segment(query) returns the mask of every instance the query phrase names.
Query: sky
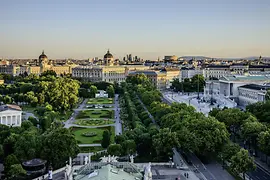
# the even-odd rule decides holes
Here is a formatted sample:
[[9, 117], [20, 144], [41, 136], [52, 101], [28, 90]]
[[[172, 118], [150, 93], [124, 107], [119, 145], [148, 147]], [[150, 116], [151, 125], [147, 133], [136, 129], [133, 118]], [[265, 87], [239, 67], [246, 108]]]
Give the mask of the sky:
[[121, 58], [128, 54], [136, 55], [144, 59], [153, 59], [162, 58], [166, 55], [187, 56], [234, 57], [263, 56], [270, 56], [270, 0], [265, 0], [0, 0], [0, 58], [38, 58], [43, 49], [49, 59], [64, 58], [84, 59], [103, 56], [109, 48], [115, 58]]

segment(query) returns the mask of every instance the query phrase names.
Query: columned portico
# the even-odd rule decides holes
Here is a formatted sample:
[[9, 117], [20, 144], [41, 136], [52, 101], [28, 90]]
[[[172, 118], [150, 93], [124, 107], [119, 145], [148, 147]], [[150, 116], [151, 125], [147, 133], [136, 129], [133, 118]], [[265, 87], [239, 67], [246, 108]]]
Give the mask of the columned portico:
[[1, 106], [0, 107], [0, 123], [9, 126], [21, 126], [21, 124], [22, 112], [20, 107], [16, 105], [3, 105]]

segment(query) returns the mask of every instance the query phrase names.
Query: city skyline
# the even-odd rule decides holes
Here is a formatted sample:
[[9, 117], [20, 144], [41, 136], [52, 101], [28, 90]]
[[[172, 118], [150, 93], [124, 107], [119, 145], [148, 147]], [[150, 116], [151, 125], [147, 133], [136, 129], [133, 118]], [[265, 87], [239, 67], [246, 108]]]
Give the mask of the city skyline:
[[103, 56], [109, 48], [114, 57], [122, 59], [126, 54], [136, 55], [144, 59], [156, 59], [165, 55], [188, 56], [204, 56], [222, 58], [257, 56], [270, 56], [270, 39], [269, 35], [270, 27], [268, 18], [270, 14], [270, 3], [266, 0], [246, 0], [228, 1], [221, 3], [211, 0], [201, 2], [197, 0], [187, 2], [170, 0], [165, 2], [150, 0], [146, 2], [140, 0], [127, 2], [122, 0], [97, 2], [77, 1], [75, 5], [70, 0], [56, 2], [49, 0], [45, 2], [28, 0], [22, 1], [2, 2], [0, 9], [1, 34], [0, 49], [0, 58], [37, 58], [44, 49], [47, 56], [51, 59], [62, 59], [67, 58], [84, 59]]

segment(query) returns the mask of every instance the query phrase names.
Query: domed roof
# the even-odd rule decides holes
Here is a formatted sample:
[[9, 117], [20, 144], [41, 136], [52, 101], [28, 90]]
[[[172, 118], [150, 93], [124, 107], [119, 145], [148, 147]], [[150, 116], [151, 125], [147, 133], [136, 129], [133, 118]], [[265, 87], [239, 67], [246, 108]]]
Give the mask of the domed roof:
[[44, 54], [44, 50], [43, 49], [41, 56], [40, 54], [39, 59], [43, 59], [48, 57]]
[[109, 49], [106, 54], [105, 53], [104, 58], [113, 58], [113, 56], [109, 51]]
[[177, 61], [178, 57], [174, 55], [173, 56], [172, 55], [170, 59], [174, 61]]

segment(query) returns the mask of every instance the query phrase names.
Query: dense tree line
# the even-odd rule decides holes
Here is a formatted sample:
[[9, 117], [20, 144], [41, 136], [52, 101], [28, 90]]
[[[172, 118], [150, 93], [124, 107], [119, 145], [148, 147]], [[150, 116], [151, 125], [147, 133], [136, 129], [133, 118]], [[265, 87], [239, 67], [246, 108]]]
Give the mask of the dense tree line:
[[[225, 110], [224, 114], [214, 111], [213, 112], [217, 114], [207, 117], [204, 114], [196, 112], [194, 108], [185, 104], [173, 103], [169, 105], [161, 101], [161, 94], [154, 88], [149, 85], [149, 82], [144, 75], [138, 75], [127, 79], [128, 84], [126, 85], [127, 89], [131, 89], [129, 93], [127, 97], [135, 97], [139, 96], [150, 112], [153, 115], [156, 122], [161, 128], [161, 129], [156, 128], [153, 135], [149, 137], [149, 142], [152, 142], [151, 146], [153, 147], [151, 154], [154, 154], [155, 159], [164, 160], [169, 158], [172, 154], [172, 148], [175, 147], [186, 153], [192, 152], [196, 153], [199, 157], [211, 158], [212, 157], [223, 157], [224, 161], [231, 162], [230, 168], [237, 174], [242, 173], [244, 174], [248, 171], [252, 170], [255, 166], [252, 158], [248, 154], [246, 150], [242, 149], [236, 144], [231, 145], [230, 138], [230, 132], [233, 136], [237, 136], [239, 131], [241, 131], [246, 140], [252, 143], [257, 136], [254, 136], [254, 132], [249, 130], [251, 123], [259, 129], [264, 129], [264, 127], [256, 124], [256, 122], [250, 114], [240, 113], [233, 109], [229, 110], [235, 113], [231, 114]], [[139, 122], [141, 119], [136, 117], [140, 109], [131, 104], [137, 100], [132, 99], [129, 107], [127, 113], [128, 115], [131, 111], [132, 116], [127, 115], [128, 122]], [[232, 117], [236, 123], [232, 123]], [[136, 146], [138, 143], [135, 138]], [[126, 102], [130, 102], [128, 98]], [[130, 127], [134, 128], [134, 124]], [[150, 127], [155, 125], [150, 124]], [[232, 146], [232, 148], [226, 148]]]
[[9, 127], [4, 125], [0, 125], [0, 129], [1, 159], [4, 160], [5, 172], [6, 178], [11, 179], [29, 179], [30, 177], [26, 176], [26, 172], [22, 168], [21, 163], [25, 161], [30, 160], [34, 158], [41, 158], [48, 161], [48, 164], [52, 164], [53, 168], [56, 169], [64, 166], [69, 157], [75, 157], [79, 151], [75, 138], [70, 129], [63, 128], [61, 123], [56, 121], [50, 125], [50, 127], [44, 132], [34, 126], [32, 122], [28, 121], [23, 121], [21, 127]]
[[138, 98], [134, 92], [132, 84], [122, 83], [123, 93], [120, 99], [121, 109], [121, 119], [124, 123], [125, 127], [127, 130], [121, 135], [116, 136], [115, 140], [116, 144], [113, 144], [108, 147], [108, 153], [112, 155], [121, 156], [134, 154], [136, 151], [140, 157], [138, 158], [143, 157], [145, 161], [153, 159], [156, 157], [156, 152], [152, 147], [153, 141], [152, 143], [152, 138], [158, 131], [156, 126], [152, 122], [147, 113], [144, 109]]
[[178, 78], [174, 79], [172, 83], [171, 89], [176, 90], [174, 91], [187, 92], [198, 92], [198, 88], [199, 90], [199, 92], [203, 92], [205, 84], [205, 81], [203, 75], [196, 75], [191, 78], [187, 78], [183, 80], [185, 81], [180, 82]]

